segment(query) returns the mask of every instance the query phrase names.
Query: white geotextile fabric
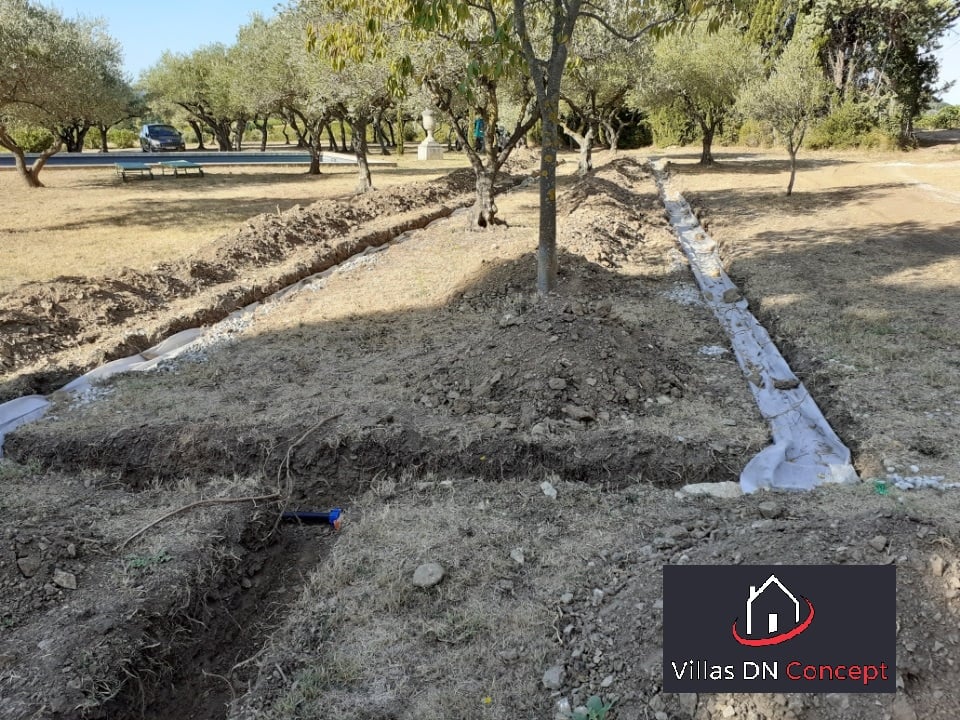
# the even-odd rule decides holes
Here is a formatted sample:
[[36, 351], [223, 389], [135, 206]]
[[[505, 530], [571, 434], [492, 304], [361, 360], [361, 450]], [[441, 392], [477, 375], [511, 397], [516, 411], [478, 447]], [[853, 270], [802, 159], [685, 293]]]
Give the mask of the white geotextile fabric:
[[795, 376], [766, 331], [753, 315], [722, 267], [715, 243], [704, 230], [682, 196], [668, 188], [661, 161], [653, 165], [662, 199], [683, 250], [688, 259], [705, 301], [713, 311], [727, 334], [761, 413], [770, 425], [773, 443], [752, 458], [741, 473], [740, 484], [744, 492], [751, 493], [761, 488], [808, 490], [824, 482], [855, 482], [860, 480], [850, 462], [850, 452], [837, 436], [804, 386]]

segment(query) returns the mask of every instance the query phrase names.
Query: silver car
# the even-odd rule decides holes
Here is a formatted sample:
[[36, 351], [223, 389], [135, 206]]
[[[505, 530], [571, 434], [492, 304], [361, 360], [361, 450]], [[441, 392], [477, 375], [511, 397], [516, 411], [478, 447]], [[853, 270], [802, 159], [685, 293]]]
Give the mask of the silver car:
[[147, 124], [142, 126], [140, 133], [140, 144], [143, 152], [171, 151], [185, 151], [185, 143], [182, 134], [173, 126], [161, 124]]

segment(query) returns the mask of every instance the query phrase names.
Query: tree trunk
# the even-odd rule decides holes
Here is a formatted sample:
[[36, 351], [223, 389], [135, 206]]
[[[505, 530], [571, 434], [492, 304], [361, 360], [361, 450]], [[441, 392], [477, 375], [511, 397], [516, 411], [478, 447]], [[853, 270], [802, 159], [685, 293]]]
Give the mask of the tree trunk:
[[108, 153], [108, 138], [107, 140], [108, 128], [103, 124], [99, 124], [97, 127], [100, 137], [100, 144], [101, 142], [100, 151], [102, 153]]
[[398, 106], [396, 122], [397, 122], [398, 134], [396, 141], [397, 154], [401, 157], [404, 153], [405, 149], [405, 127], [406, 121], [404, 117], [402, 107]]
[[703, 124], [700, 125], [703, 132], [702, 147], [701, 157], [699, 163], [702, 165], [711, 165], [715, 162], [712, 153], [712, 143], [715, 132], [715, 126]]
[[213, 132], [220, 151], [228, 151], [232, 150], [231, 131], [231, 125], [229, 121], [221, 121], [210, 126]]
[[359, 119], [351, 122], [351, 127], [353, 139], [353, 146], [358, 165], [358, 177], [357, 194], [362, 194], [373, 189], [370, 170], [367, 158], [367, 140], [366, 136], [367, 122], [365, 119]]
[[494, 184], [496, 176], [496, 171], [485, 168], [476, 175], [476, 198], [472, 215], [471, 226], [478, 228], [486, 228], [494, 225], [498, 209], [495, 203]]
[[188, 124], [195, 134], [198, 144], [197, 151], [203, 151], [207, 149], [204, 143], [202, 124], [194, 120], [187, 120]]
[[525, 0], [514, 0], [514, 16], [526, 64], [533, 80], [540, 112], [542, 138], [540, 179], [537, 289], [539, 294], [545, 295], [557, 287], [558, 263], [556, 241], [556, 176], [560, 95], [560, 86], [568, 54], [567, 43], [573, 34], [577, 18], [581, 12], [582, 0], [568, 0], [554, 5], [550, 55], [545, 63], [536, 54], [527, 25]]
[[339, 123], [340, 127], [341, 145], [343, 149], [343, 152], [347, 152], [348, 146], [346, 139], [345, 132], [345, 124], [343, 120], [340, 120]]
[[310, 146], [310, 164], [308, 172], [309, 175], [317, 175], [321, 174], [320, 167], [320, 163], [322, 154], [322, 150], [315, 146]]
[[254, 119], [254, 125], [261, 131], [261, 136], [260, 151], [265, 153], [268, 140], [268, 134], [269, 116], [265, 116], [263, 119], [262, 124], [258, 125]]
[[790, 158], [790, 176], [786, 192], [787, 197], [791, 196], [794, 184], [796, 172], [796, 161], [797, 149], [791, 146], [792, 147], [788, 147], [788, 151]]
[[381, 155], [387, 156], [391, 155], [387, 142], [387, 138], [384, 132], [380, 121], [376, 120], [373, 126], [375, 140], [379, 143], [381, 150]]
[[247, 121], [245, 117], [241, 117], [235, 121], [233, 130], [234, 140], [234, 148], [237, 152], [242, 151], [243, 137], [246, 127]]
[[36, 158], [32, 165], [27, 164], [23, 149], [18, 145], [8, 133], [5, 126], [0, 122], [0, 146], [10, 151], [14, 156], [16, 169], [28, 187], [37, 188], [45, 187], [38, 177], [48, 159], [61, 150], [63, 144], [61, 138], [55, 136], [55, 143]]
[[547, 96], [547, 101], [541, 109], [541, 156], [539, 194], [539, 220], [537, 288], [539, 294], [545, 295], [555, 289], [557, 283], [558, 261], [556, 242], [556, 180], [557, 154], [559, 147], [558, 119], [559, 115], [559, 92], [555, 92]]
[[288, 124], [285, 120], [281, 132], [284, 137], [285, 141], [285, 145], [290, 145], [291, 143], [288, 132]]
[[336, 142], [336, 140], [333, 132], [330, 123], [325, 123], [325, 126], [328, 137], [328, 148], [330, 151], [339, 152], [339, 148]]
[[61, 129], [59, 134], [67, 152], [82, 152], [85, 138], [90, 126], [87, 122], [80, 124], [75, 124], [65, 128]]

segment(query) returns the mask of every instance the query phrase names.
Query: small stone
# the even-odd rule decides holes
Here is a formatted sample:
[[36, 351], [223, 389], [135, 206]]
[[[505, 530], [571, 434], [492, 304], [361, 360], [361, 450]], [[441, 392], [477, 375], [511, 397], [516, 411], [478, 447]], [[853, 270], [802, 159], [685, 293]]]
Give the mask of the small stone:
[[666, 712], [661, 710], [656, 712], [654, 716], [655, 720], [669, 720], [669, 716]]
[[596, 386], [597, 384], [597, 379], [593, 377], [587, 377], [586, 380], [586, 384], [592, 387]]
[[573, 405], [565, 405], [562, 409], [565, 414], [575, 420], [583, 422], [591, 421], [595, 419], [595, 414], [587, 408]]
[[634, 388], [628, 388], [624, 393], [624, 398], [628, 401], [636, 401], [639, 397], [639, 392]]
[[75, 543], [69, 543], [66, 550], [68, 557], [73, 558], [77, 558], [77, 551]]
[[523, 565], [525, 561], [524, 553], [522, 548], [514, 548], [510, 553], [510, 558], [519, 565]]
[[52, 582], [56, 585], [63, 588], [73, 590], [77, 589], [77, 582], [74, 574], [57, 569], [55, 569], [53, 575]]
[[796, 378], [788, 378], [786, 379], [774, 379], [773, 382], [774, 388], [780, 390], [790, 390], [799, 387], [800, 381]]
[[609, 688], [613, 684], [614, 680], [614, 675], [607, 675], [601, 682], [601, 688]]
[[914, 474], [919, 473], [920, 469], [919, 466], [918, 466], [914, 464], [909, 466], [909, 471]]
[[571, 592], [567, 592], [560, 596], [560, 602], [565, 605], [570, 604], [573, 600], [574, 596]]
[[780, 517], [783, 513], [783, 507], [779, 504], [773, 501], [766, 501], [759, 503], [758, 510], [763, 518], [772, 519]]
[[557, 499], [557, 491], [555, 487], [548, 481], [543, 481], [540, 486], [543, 494], [551, 499]]
[[698, 703], [698, 693], [679, 693], [678, 698], [679, 704], [682, 712], [686, 713], [691, 718], [695, 716]]
[[882, 552], [886, 547], [888, 542], [886, 537], [882, 535], [877, 535], [869, 541], [869, 545], [878, 552]]
[[934, 576], [938, 577], [942, 577], [946, 568], [946, 562], [940, 555], [934, 555], [930, 562], [930, 569]]
[[722, 296], [723, 303], [734, 303], [739, 301], [742, 297], [740, 291], [736, 288], [730, 288], [725, 290]]
[[895, 700], [891, 708], [890, 720], [917, 720], [917, 714], [906, 697], [902, 695], [898, 695]]
[[413, 584], [418, 587], [425, 588], [429, 588], [434, 586], [441, 582], [445, 575], [445, 570], [441, 565], [432, 562], [421, 564], [415, 571], [413, 577]]
[[549, 690], [560, 690], [563, 684], [566, 674], [564, 667], [559, 665], [548, 668], [544, 673], [542, 679], [542, 683], [545, 688]]
[[657, 404], [662, 405], [668, 405], [673, 403], [673, 399], [667, 395], [659, 395], [656, 399]]
[[553, 390], [563, 390], [567, 387], [567, 383], [565, 379], [557, 377], [551, 377], [548, 381], [548, 386]]
[[730, 705], [725, 705], [721, 713], [723, 718], [731, 718], [735, 716], [736, 711], [734, 707]]
[[17, 563], [18, 567], [22, 575], [27, 578], [31, 578], [39, 571], [40, 565], [40, 559], [35, 556], [28, 556], [17, 559]]

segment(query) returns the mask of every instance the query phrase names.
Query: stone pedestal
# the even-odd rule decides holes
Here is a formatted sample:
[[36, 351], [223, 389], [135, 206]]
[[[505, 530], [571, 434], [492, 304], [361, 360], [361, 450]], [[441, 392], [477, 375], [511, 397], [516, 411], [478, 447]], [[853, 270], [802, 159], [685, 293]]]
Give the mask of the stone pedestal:
[[444, 148], [434, 138], [432, 134], [435, 124], [432, 110], [428, 109], [423, 110], [422, 119], [422, 124], [427, 133], [426, 138], [422, 141], [418, 147], [418, 160], [423, 161], [429, 160], [442, 159], [444, 154]]

